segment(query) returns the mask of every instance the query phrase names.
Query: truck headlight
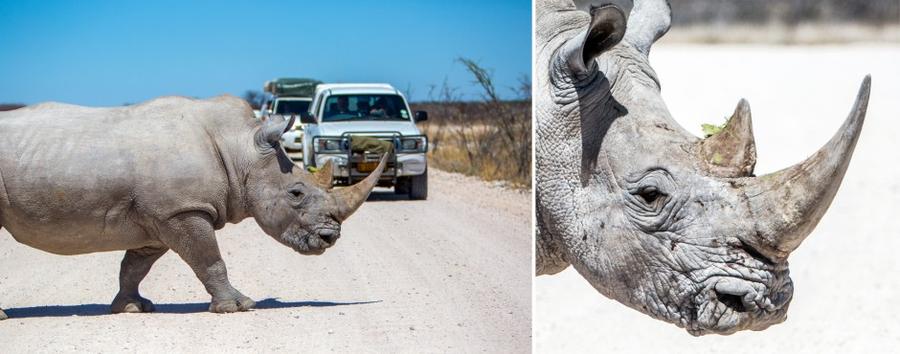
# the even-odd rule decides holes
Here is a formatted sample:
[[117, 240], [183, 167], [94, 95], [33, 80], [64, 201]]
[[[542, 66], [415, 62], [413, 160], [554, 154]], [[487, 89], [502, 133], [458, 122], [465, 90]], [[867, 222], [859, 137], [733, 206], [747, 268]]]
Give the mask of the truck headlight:
[[402, 152], [427, 152], [427, 138], [424, 136], [418, 136], [416, 137], [405, 137], [400, 139], [398, 151]]
[[313, 141], [314, 151], [317, 153], [342, 153], [347, 151], [348, 146], [346, 139], [342, 138], [328, 138], [316, 137]]

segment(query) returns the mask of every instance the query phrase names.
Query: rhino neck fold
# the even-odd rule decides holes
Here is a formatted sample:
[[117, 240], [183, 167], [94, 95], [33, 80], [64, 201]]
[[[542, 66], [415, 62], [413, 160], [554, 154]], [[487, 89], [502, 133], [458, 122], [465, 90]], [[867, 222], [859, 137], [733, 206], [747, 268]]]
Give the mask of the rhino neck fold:
[[538, 226], [539, 232], [535, 234], [538, 254], [537, 274], [555, 274], [568, 266], [566, 251], [566, 235], [582, 235], [577, 218], [581, 213], [577, 195], [584, 186], [596, 160], [596, 155], [601, 144], [594, 138], [610, 125], [613, 118], [607, 116], [606, 107], [611, 107], [610, 83], [603, 72], [598, 72], [597, 63], [590, 63], [588, 72], [576, 76], [567, 73], [568, 66], [553, 54], [551, 50], [545, 49], [544, 54], [548, 56], [550, 73], [538, 79], [545, 82], [539, 86], [547, 89], [538, 95], [535, 115], [538, 135], [543, 138], [536, 141], [536, 187], [542, 194], [539, 198]]
[[[226, 209], [224, 213], [220, 211], [219, 215], [225, 215], [216, 221], [216, 229], [221, 228], [226, 223], [238, 223], [249, 216], [248, 191], [247, 185], [251, 175], [252, 165], [249, 161], [253, 161], [251, 156], [246, 156], [248, 151], [240, 145], [253, 146], [248, 143], [242, 144], [228, 144], [217, 134], [208, 131], [227, 179], [227, 185], [225, 205]], [[243, 137], [237, 141], [247, 140], [252, 138]], [[256, 152], [252, 148], [249, 153]]]
[[561, 272], [569, 266], [565, 253], [564, 248], [558, 239], [553, 235], [549, 231], [545, 226], [541, 200], [539, 192], [536, 196], [536, 209], [535, 256], [535, 275], [551, 275]]

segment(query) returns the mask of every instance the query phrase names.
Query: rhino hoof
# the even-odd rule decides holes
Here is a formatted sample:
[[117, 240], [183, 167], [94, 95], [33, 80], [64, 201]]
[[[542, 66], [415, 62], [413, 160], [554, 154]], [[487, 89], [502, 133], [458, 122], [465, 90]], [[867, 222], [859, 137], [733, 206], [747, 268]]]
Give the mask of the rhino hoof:
[[137, 298], [131, 297], [117, 296], [111, 306], [111, 313], [134, 313], [153, 312], [155, 308], [152, 302], [144, 298], [138, 296]]
[[0, 320], [4, 320], [8, 318], [8, 317], [2, 309], [0, 309]]
[[256, 303], [251, 299], [244, 296], [237, 297], [239, 298], [231, 299], [215, 300], [210, 304], [209, 311], [215, 313], [230, 313], [242, 311], [246, 311], [254, 307]]

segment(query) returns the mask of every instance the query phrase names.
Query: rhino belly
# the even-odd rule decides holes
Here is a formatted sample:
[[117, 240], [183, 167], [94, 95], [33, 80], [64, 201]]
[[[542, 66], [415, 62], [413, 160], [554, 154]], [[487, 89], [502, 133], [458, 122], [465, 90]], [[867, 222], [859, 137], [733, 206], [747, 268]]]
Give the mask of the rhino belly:
[[49, 219], [44, 216], [35, 217], [19, 210], [3, 210], [3, 225], [18, 242], [47, 252], [64, 255], [69, 255], [140, 248], [150, 246], [158, 246], [159, 242], [147, 234], [137, 221], [132, 211], [122, 208], [113, 208], [104, 212], [74, 211], [65, 215], [56, 215]]
[[[136, 181], [129, 167], [110, 159], [113, 163], [100, 164], [88, 159], [26, 159], [27, 154], [18, 154], [15, 159], [5, 155], [0, 157], [0, 174], [2, 178], [5, 198], [0, 198], [0, 225], [9, 231], [18, 242], [49, 252], [59, 254], [76, 254], [137, 248], [147, 246], [153, 243], [141, 226], [143, 219], [139, 210], [140, 205], [134, 190]], [[93, 156], [106, 157], [102, 152]]]

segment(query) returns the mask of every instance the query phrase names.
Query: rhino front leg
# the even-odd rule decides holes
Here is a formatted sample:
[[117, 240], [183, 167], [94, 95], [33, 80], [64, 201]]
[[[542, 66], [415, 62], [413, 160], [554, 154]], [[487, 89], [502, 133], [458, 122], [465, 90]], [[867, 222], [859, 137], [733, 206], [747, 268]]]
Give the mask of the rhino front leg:
[[209, 312], [224, 313], [245, 311], [255, 306], [255, 302], [232, 287], [227, 277], [226, 266], [220, 255], [211, 220], [208, 214], [197, 212], [180, 214], [165, 222], [160, 228], [160, 240], [179, 255], [192, 269], [212, 297]]
[[120, 285], [120, 289], [112, 303], [111, 308], [111, 313], [120, 313], [124, 312], [133, 313], [155, 311], [152, 302], [139, 295], [139, 284], [145, 278], [154, 262], [167, 252], [169, 248], [161, 247], [147, 247], [138, 249], [128, 250], [122, 260], [119, 279]]

